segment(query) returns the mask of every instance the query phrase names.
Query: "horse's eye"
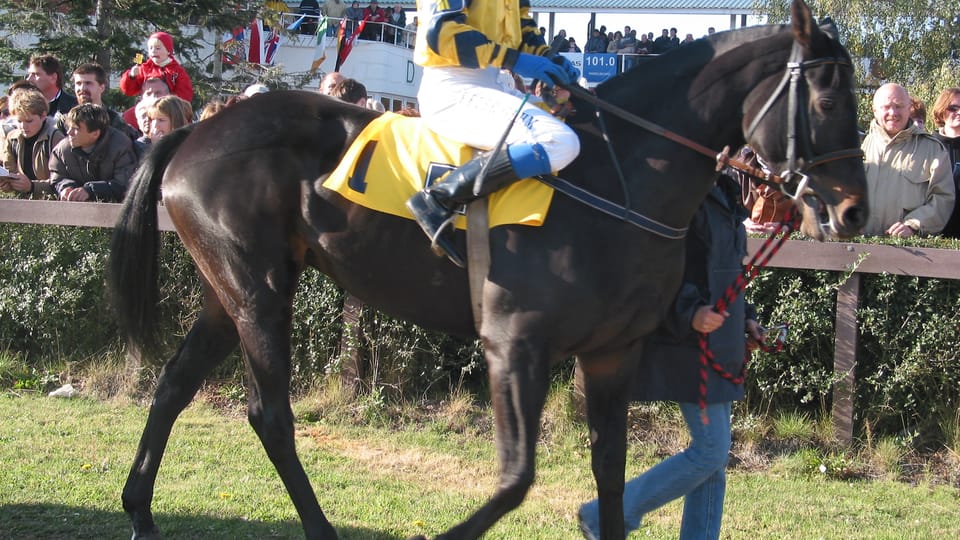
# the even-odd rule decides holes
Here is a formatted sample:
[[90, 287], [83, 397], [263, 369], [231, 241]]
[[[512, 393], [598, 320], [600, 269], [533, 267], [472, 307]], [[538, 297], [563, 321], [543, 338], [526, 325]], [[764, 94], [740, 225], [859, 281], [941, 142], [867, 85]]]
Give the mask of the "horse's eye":
[[823, 110], [832, 110], [834, 107], [834, 101], [831, 99], [826, 99], [826, 98], [820, 100], [820, 108]]

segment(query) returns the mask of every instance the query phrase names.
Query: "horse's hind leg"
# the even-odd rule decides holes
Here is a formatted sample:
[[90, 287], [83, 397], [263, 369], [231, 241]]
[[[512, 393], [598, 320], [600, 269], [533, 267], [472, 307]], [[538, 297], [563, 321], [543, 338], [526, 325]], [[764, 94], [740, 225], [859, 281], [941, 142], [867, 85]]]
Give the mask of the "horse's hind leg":
[[292, 290], [286, 295], [261, 289], [256, 301], [246, 305], [238, 327], [251, 379], [248, 400], [248, 418], [283, 482], [297, 510], [308, 540], [331, 540], [337, 538], [337, 533], [324, 515], [296, 452], [294, 432], [294, 418], [289, 399], [290, 385], [290, 332], [292, 317]]
[[179, 415], [192, 400], [206, 377], [238, 344], [238, 336], [233, 322], [227, 315], [215, 296], [205, 284], [205, 296], [203, 309], [178, 350], [166, 363], [159, 378], [147, 421], [142, 433], [135, 459], [122, 493], [123, 508], [131, 517], [134, 539], [147, 539], [160, 537], [150, 509], [156, 478], [164, 451], [173, 425]]

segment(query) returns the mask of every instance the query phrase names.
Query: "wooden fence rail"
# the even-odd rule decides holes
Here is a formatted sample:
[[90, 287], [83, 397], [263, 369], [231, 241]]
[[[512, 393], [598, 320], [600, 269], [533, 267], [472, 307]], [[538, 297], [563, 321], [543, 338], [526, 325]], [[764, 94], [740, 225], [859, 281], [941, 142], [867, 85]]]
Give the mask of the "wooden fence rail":
[[[842, 377], [834, 387], [832, 412], [837, 439], [849, 443], [853, 439], [853, 400], [856, 377], [856, 356], [858, 333], [857, 311], [859, 304], [861, 273], [885, 273], [946, 279], [960, 279], [960, 250], [888, 246], [884, 245], [836, 242], [819, 243], [810, 241], [788, 240], [768, 266], [778, 268], [834, 271], [849, 274], [838, 290], [836, 312], [834, 370]], [[0, 199], [0, 222], [85, 226], [112, 227], [119, 215], [120, 205], [103, 203], [67, 203], [56, 201], [36, 201], [9, 199]], [[165, 209], [161, 206], [159, 210], [160, 230], [174, 230]], [[763, 240], [750, 238], [748, 246], [751, 253], [758, 249]]]

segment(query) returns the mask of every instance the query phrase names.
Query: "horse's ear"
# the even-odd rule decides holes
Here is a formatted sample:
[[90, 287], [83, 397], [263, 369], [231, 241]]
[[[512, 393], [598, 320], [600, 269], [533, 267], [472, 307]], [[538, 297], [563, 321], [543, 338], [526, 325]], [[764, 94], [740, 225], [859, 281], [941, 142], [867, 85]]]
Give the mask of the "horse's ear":
[[831, 17], [824, 17], [820, 22], [820, 29], [834, 40], [839, 40], [839, 33], [837, 28], [833, 21]]
[[809, 46], [816, 28], [810, 9], [803, 0], [793, 0], [791, 7], [792, 27], [795, 39], [803, 46]]

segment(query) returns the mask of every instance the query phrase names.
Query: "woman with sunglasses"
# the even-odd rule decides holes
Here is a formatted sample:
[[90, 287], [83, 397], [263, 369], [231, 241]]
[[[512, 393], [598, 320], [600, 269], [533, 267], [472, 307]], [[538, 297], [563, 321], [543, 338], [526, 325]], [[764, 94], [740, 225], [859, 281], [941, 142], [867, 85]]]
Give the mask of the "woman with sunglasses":
[[[960, 88], [954, 87], [943, 90], [935, 102], [933, 109], [934, 122], [937, 127], [934, 137], [938, 139], [946, 148], [950, 156], [955, 187], [960, 192]], [[955, 205], [951, 216], [940, 235], [947, 237], [960, 238], [960, 206]]]

